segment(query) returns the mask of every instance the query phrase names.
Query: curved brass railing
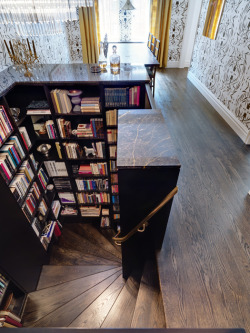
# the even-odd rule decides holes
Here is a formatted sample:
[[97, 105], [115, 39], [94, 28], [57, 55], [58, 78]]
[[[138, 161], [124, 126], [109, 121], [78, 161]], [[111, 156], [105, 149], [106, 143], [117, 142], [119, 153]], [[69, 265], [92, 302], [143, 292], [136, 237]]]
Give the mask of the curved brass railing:
[[126, 241], [137, 232], [144, 232], [146, 228], [149, 224], [148, 220], [149, 220], [165, 205], [171, 200], [178, 191], [178, 187], [175, 187], [161, 202], [158, 206], [153, 209], [145, 218], [126, 235], [122, 237], [116, 237], [120, 234], [120, 230], [119, 232], [116, 236], [112, 238], [115, 242], [117, 245], [121, 245], [122, 243]]

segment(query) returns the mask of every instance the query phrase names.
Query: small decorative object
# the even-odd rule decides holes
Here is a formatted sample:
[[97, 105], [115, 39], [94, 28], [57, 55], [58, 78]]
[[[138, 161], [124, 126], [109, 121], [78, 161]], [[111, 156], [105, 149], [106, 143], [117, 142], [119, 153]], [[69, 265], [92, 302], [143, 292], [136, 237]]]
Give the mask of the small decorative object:
[[115, 45], [113, 45], [112, 50], [113, 50], [113, 54], [110, 57], [110, 63], [111, 73], [114, 74], [118, 74], [120, 69], [120, 56], [116, 53], [117, 51], [117, 46]]
[[48, 157], [50, 149], [51, 149], [51, 145], [49, 144], [40, 144], [42, 145], [38, 146], [37, 151], [44, 155], [44, 156]]
[[105, 69], [106, 69], [107, 64], [107, 60], [104, 54], [104, 47], [103, 42], [100, 42], [100, 52], [99, 56], [98, 63], [102, 70]]
[[94, 73], [100, 73], [101, 71], [101, 67], [98, 65], [94, 65], [90, 67], [91, 72]]
[[94, 148], [88, 148], [85, 146], [84, 147], [86, 157], [90, 156], [89, 155], [95, 156], [96, 154]]
[[48, 186], [47, 184], [47, 190], [51, 192], [52, 190], [53, 192], [54, 186], [53, 184], [49, 184]]
[[11, 113], [16, 123], [19, 119], [18, 118], [20, 114], [20, 108], [10, 108]]
[[80, 90], [69, 90], [68, 95], [71, 99], [71, 103], [76, 106], [74, 106], [72, 111], [75, 112], [80, 112], [81, 110], [81, 100], [80, 96], [82, 93], [82, 91]]
[[8, 46], [7, 42], [4, 40], [5, 45], [12, 62], [15, 64], [13, 65], [19, 65], [24, 66], [25, 70], [24, 76], [28, 77], [32, 77], [33, 75], [31, 72], [29, 67], [39, 62], [35, 47], [34, 41], [32, 41], [32, 50], [28, 38], [25, 42], [25, 40], [19, 40], [9, 41], [9, 43], [10, 49]]
[[73, 130], [72, 130], [71, 134], [75, 136], [77, 136], [77, 130], [75, 129]]

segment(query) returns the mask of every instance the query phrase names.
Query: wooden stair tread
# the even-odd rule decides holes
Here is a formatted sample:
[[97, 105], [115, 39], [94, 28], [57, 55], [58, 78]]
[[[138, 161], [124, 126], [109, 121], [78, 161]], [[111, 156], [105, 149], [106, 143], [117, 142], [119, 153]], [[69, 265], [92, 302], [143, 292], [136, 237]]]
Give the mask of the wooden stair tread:
[[83, 253], [85, 252], [75, 251], [76, 250], [62, 248], [56, 245], [54, 245], [52, 249], [52, 255], [50, 260], [50, 264], [53, 265], [97, 265], [120, 266], [120, 263], [102, 258], [94, 255]]
[[66, 303], [46, 315], [39, 320], [32, 324], [33, 327], [65, 327], [72, 326], [72, 322], [74, 322], [84, 311], [91, 304], [111, 286], [112, 286], [114, 281], [121, 276], [121, 270], [117, 272], [101, 281], [89, 289], [83, 292], [79, 292], [77, 296], [71, 299]]
[[103, 328], [130, 328], [133, 316], [137, 298], [140, 282], [141, 275], [141, 271], [137, 271], [132, 273], [132, 274], [128, 279], [111, 310], [101, 326]]
[[80, 224], [78, 223], [74, 223], [69, 225], [65, 225], [66, 229], [67, 228], [88, 240], [90, 242], [94, 244], [115, 256], [120, 259], [122, 258], [121, 253], [121, 248], [116, 248], [96, 227], [90, 224], [86, 224], [82, 223]]
[[131, 326], [133, 328], [165, 328], [166, 326], [163, 306], [159, 284], [157, 270], [156, 265], [154, 260], [148, 260], [145, 264], [141, 281], [134, 313]]
[[118, 233], [113, 229], [100, 229], [100, 232], [110, 243], [111, 244], [117, 249], [117, 251], [121, 252], [121, 246], [114, 244], [116, 243], [112, 240], [112, 236], [113, 237]]
[[94, 255], [102, 258], [121, 263], [121, 259], [118, 258], [109, 252], [106, 251], [99, 246], [92, 243], [80, 235], [75, 233], [68, 228], [64, 228], [58, 244], [58, 246], [62, 247], [65, 249], [76, 250], [84, 253], [85, 254]]
[[92, 304], [80, 315], [68, 326], [70, 327], [93, 328], [99, 328], [102, 324], [105, 318], [106, 317], [121, 291], [125, 283], [125, 282], [121, 274], [93, 303], [92, 303]]
[[28, 296], [27, 302], [23, 318], [25, 325], [34, 323], [43, 317], [76, 297], [81, 293], [91, 288], [105, 279], [118, 272], [121, 270], [119, 266], [118, 268], [95, 274], [85, 277], [81, 278], [58, 285], [47, 288], [30, 293]]
[[64, 266], [44, 265], [41, 273], [37, 288], [39, 290], [53, 286], [84, 277], [101, 272], [116, 268], [115, 266], [94, 265], [86, 266], [88, 265], [82, 266]]

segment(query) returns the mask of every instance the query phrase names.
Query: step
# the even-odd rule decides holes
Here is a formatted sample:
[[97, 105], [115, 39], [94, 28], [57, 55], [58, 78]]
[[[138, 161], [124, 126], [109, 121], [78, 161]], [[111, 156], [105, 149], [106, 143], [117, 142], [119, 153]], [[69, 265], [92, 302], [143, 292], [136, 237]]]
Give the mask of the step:
[[70, 249], [66, 249], [58, 246], [59, 245], [54, 245], [52, 249], [52, 251], [50, 261], [50, 265], [74, 265], [72, 266], [79, 265], [101, 265], [116, 266], [120, 266], [121, 264], [116, 261], [113, 261], [102, 258], [97, 256], [74, 250]]
[[73, 232], [72, 230], [68, 228], [64, 228], [61, 236], [58, 243], [58, 246], [62, 247], [65, 249], [76, 250], [82, 252], [86, 254], [94, 255], [106, 259], [113, 261], [121, 262], [121, 259], [118, 258], [109, 252], [105, 251], [104, 249], [97, 245], [92, 243], [77, 233]]
[[64, 228], [68, 228], [72, 231], [83, 237], [93, 244], [98, 245], [98, 247], [110, 253], [120, 259], [121, 259], [121, 248], [116, 248], [115, 245], [110, 242], [110, 234], [107, 234], [106, 236], [102, 234], [102, 229], [98, 229], [90, 223], [86, 224], [82, 223], [81, 224], [77, 223], [73, 223], [71, 224], [66, 224], [65, 223]]
[[165, 328], [166, 326], [163, 305], [162, 298], [159, 285], [159, 282], [156, 264], [154, 258], [152, 261], [151, 259], [146, 261], [143, 272], [134, 313], [131, 325], [132, 328]]
[[74, 266], [64, 266], [44, 265], [42, 270], [37, 288], [39, 290], [74, 280], [81, 278], [98, 273], [110, 270], [116, 268], [115, 266], [96, 265]]
[[69, 326], [70, 327], [93, 328], [100, 328], [105, 318], [108, 314], [111, 308], [115, 302], [121, 291], [126, 281], [122, 278], [122, 274], [99, 296], [92, 304], [90, 304], [86, 310], [81, 313]]
[[110, 276], [106, 277], [98, 283], [83, 291], [82, 292], [81, 288], [75, 298], [74, 296], [61, 306], [58, 307], [46, 315], [42, 317], [31, 325], [29, 326], [36, 327], [66, 327], [71, 326], [76, 327], [74, 323], [79, 317], [82, 318], [82, 313], [97, 299], [106, 292], [106, 290], [110, 288], [117, 279], [121, 278], [121, 269]]
[[23, 319], [25, 326], [30, 326], [28, 325], [33, 324], [45, 316], [49, 314], [62, 306], [86, 291], [91, 288], [108, 278], [114, 274], [121, 272], [121, 268], [119, 267], [103, 272], [98, 273], [81, 278], [44, 289], [29, 293]]
[[117, 299], [103, 323], [101, 327], [104, 328], [130, 328], [133, 316], [140, 284], [141, 275], [141, 271], [137, 270], [139, 271], [134, 271], [128, 279]]

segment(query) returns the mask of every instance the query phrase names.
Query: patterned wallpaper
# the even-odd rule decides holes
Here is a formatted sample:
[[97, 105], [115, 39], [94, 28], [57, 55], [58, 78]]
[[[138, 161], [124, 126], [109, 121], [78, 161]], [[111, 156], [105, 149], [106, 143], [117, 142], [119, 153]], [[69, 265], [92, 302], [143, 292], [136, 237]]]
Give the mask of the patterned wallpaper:
[[250, 130], [250, 51], [249, 47], [250, 43], [249, 23], [250, 5], [250, 0], [226, 0], [224, 10], [221, 19], [216, 40], [211, 40], [202, 36], [203, 29], [209, 0], [203, 0], [201, 14], [193, 52], [190, 70], [229, 110]]
[[183, 38], [186, 20], [187, 15], [188, 1], [189, 0], [172, 0], [172, 8], [171, 19], [169, 37], [169, 45], [168, 60], [171, 61], [179, 61], [181, 52]]

